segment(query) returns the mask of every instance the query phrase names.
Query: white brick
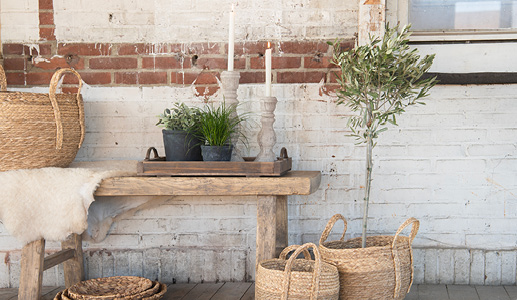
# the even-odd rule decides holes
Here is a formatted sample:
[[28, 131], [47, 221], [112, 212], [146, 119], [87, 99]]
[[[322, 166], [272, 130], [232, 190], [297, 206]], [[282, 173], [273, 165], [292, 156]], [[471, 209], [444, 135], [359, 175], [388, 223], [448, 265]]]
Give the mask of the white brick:
[[454, 252], [449, 249], [439, 249], [438, 252], [438, 282], [441, 284], [454, 284], [454, 266], [455, 268], [454, 259]]
[[499, 284], [506, 285], [515, 285], [516, 278], [517, 272], [516, 274], [517, 259], [516, 252], [512, 251], [500, 251], [502, 264], [501, 267], [501, 283]]
[[478, 250], [472, 250], [471, 253], [471, 263], [470, 284], [473, 285], [484, 285], [485, 283], [485, 255], [484, 251]]
[[466, 249], [459, 249], [453, 250], [454, 260], [454, 284], [469, 284], [470, 278], [470, 273], [471, 257], [470, 252]]

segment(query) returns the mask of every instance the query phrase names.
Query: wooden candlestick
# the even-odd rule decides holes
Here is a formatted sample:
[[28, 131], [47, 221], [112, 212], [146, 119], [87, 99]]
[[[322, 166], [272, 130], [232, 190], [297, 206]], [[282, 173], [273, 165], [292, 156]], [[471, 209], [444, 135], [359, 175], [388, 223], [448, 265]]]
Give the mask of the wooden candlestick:
[[261, 108], [262, 112], [261, 119], [261, 123], [262, 127], [259, 133], [258, 138], [258, 142], [260, 149], [260, 151], [255, 161], [262, 162], [273, 162], [276, 160], [276, 156], [273, 151], [273, 147], [276, 142], [276, 135], [274, 131], [273, 123], [275, 122], [275, 116], [274, 111], [276, 107], [277, 101], [277, 97], [263, 97], [261, 100]]

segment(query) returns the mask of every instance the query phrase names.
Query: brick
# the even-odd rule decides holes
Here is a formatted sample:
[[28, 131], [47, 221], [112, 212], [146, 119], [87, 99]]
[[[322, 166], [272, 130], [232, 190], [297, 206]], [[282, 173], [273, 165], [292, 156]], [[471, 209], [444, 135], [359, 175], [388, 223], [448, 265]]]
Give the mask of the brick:
[[331, 68], [335, 66], [330, 62], [331, 58], [326, 56], [321, 56], [321, 52], [316, 54], [310, 57], [305, 57], [303, 58], [304, 62], [304, 68]]
[[99, 85], [110, 84], [111, 82], [111, 74], [107, 72], [80, 72], [81, 77], [84, 82], [90, 85]]
[[197, 77], [195, 81], [195, 83], [196, 85], [201, 84], [199, 85], [208, 84], [218, 84], [217, 77], [219, 74], [220, 73], [212, 72], [201, 72]]
[[118, 57], [114, 58], [110, 57], [101, 57], [99, 58], [90, 58], [89, 63], [90, 69], [133, 69], [137, 67], [137, 59], [135, 58]]
[[227, 59], [223, 58], [212, 58], [202, 57], [195, 60], [195, 61], [194, 67], [195, 66], [202, 69], [226, 69], [227, 67]]
[[44, 10], [53, 10], [53, 0], [39, 0], [39, 9]]
[[21, 72], [17, 72], [13, 73], [6, 73], [6, 77], [7, 83], [8, 86], [15, 85], [25, 85], [26, 74], [25, 74]]
[[13, 70], [20, 71], [25, 70], [25, 66], [26, 60], [23, 58], [4, 58], [4, 65], [3, 65], [5, 70]]
[[114, 83], [119, 84], [136, 84], [137, 82], [137, 73], [135, 72], [116, 72], [115, 75], [114, 79]]
[[178, 45], [172, 45], [171, 47], [171, 51], [174, 52], [183, 52], [182, 49], [186, 49], [186, 53], [185, 54], [189, 55], [196, 54], [200, 55], [201, 54], [220, 54], [220, 47], [218, 43], [190, 43], [192, 44]]
[[40, 27], [39, 30], [40, 35], [40, 39], [49, 41], [56, 40], [55, 33], [54, 35], [55, 29], [56, 28], [50, 28]]
[[39, 19], [40, 25], [54, 25], [54, 16], [53, 12], [39, 12]]
[[170, 53], [168, 45], [164, 44], [137, 43], [138, 44], [123, 44], [119, 45], [118, 54], [121, 55], [125, 55], [146, 54], [163, 54]]
[[67, 72], [63, 74], [63, 79], [62, 83], [66, 85], [66, 84], [70, 85], [71, 84], [76, 86], [78, 83], [78, 78], [73, 74]]
[[[253, 54], [257, 54], [264, 55], [265, 51], [267, 48], [267, 41], [263, 41], [259, 42], [236, 43], [235, 42], [234, 51], [235, 55]], [[271, 42], [270, 46], [274, 53], [275, 52], [276, 44]], [[227, 46], [225, 49], [225, 53], [227, 53]]]
[[57, 56], [50, 59], [44, 61], [40, 61], [34, 64], [35, 67], [45, 70], [56, 70], [60, 68], [73, 68], [77, 70], [84, 69], [84, 60], [77, 57], [78, 56], [72, 57], [74, 56], [64, 57], [57, 57]]
[[37, 46], [39, 46], [39, 53], [37, 54], [41, 55], [48, 56], [52, 54], [52, 48], [51, 44], [41, 44], [41, 43]]
[[263, 71], [259, 71], [255, 72], [241, 72], [240, 75], [239, 83], [241, 84], [254, 83], [264, 83], [265, 81], [265, 72]]
[[[301, 57], [272, 57], [272, 69], [284, 69], [301, 68]], [[263, 55], [259, 57], [252, 57], [250, 60], [250, 65], [251, 69], [265, 69], [265, 60]]]
[[45, 72], [43, 73], [30, 73], [26, 74], [26, 80], [28, 85], [49, 85], [51, 78], [53, 74], [52, 72]]
[[321, 72], [278, 72], [277, 75], [277, 83], [319, 83], [324, 77], [325, 79], [325, 73]]
[[329, 47], [325, 42], [320, 42], [298, 41], [288, 41], [286, 42], [282, 42], [280, 46], [280, 50], [284, 53], [291, 54], [307, 54], [322, 53], [326, 53]]
[[172, 72], [171, 75], [171, 83], [174, 84], [185, 84], [189, 85], [193, 83], [196, 79], [198, 77], [199, 73], [181, 72]]
[[166, 84], [167, 82], [167, 73], [165, 72], [141, 72], [143, 73], [138, 73], [138, 83], [141, 84]]
[[6, 55], [20, 55], [24, 54], [24, 45], [22, 44], [3, 44], [2, 48], [3, 50], [3, 54]]
[[57, 54], [62, 55], [68, 55], [72, 54], [82, 56], [93, 56], [106, 55], [110, 55], [111, 51], [111, 45], [103, 43], [59, 43], [57, 47]]
[[186, 59], [182, 61], [175, 57], [143, 57], [142, 60], [142, 68], [147, 69], [177, 69], [190, 68], [190, 60]]

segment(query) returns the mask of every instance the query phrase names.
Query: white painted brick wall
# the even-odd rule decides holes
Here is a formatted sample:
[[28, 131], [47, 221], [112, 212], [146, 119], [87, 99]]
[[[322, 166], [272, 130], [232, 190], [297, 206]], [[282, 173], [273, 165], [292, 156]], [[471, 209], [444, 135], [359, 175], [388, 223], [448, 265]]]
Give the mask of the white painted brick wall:
[[0, 9], [1, 33], [2, 42], [15, 42], [32, 43], [39, 40], [39, 25], [38, 0], [10, 0], [6, 1], [2, 1]]
[[228, 41], [228, 14], [232, 3], [236, 3], [235, 36], [237, 41], [278, 40], [333, 39], [338, 36], [343, 37], [351, 37], [356, 31], [358, 1], [329, 1], [323, 0], [311, 1], [303, 0], [278, 2], [273, 0], [257, 1], [213, 1], [209, 0], [187, 1], [179, 1], [157, 0], [153, 1], [137, 0], [132, 1], [122, 0], [109, 0], [73, 1], [57, 0], [54, 3], [56, 31], [56, 37], [59, 41], [72, 42], [120, 42], [183, 43], [207, 41]]

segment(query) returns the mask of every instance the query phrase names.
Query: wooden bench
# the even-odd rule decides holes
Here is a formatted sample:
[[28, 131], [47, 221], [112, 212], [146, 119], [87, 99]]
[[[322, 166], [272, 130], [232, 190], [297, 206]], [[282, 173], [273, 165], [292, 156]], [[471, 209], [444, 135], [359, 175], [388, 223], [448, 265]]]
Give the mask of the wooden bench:
[[[291, 171], [281, 177], [141, 177], [137, 176], [108, 178], [104, 180], [95, 192], [96, 196], [242, 196], [252, 196], [257, 205], [256, 263], [266, 259], [275, 258], [288, 243], [288, 226], [287, 195], [308, 195], [316, 191], [320, 185], [321, 175], [319, 171]], [[40, 295], [43, 271], [60, 263], [64, 264], [65, 285], [69, 287], [84, 278], [81, 239], [80, 235], [73, 235], [66, 240], [62, 242], [62, 251], [44, 258], [45, 240], [40, 240], [27, 244], [22, 250], [22, 256], [19, 294], [20, 298], [25, 300], [38, 299]]]

